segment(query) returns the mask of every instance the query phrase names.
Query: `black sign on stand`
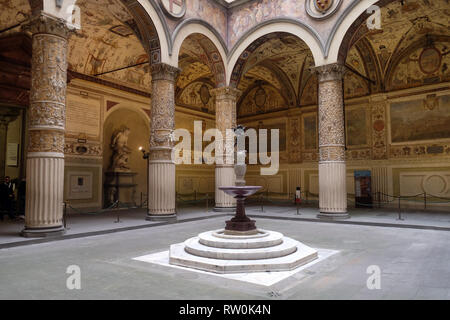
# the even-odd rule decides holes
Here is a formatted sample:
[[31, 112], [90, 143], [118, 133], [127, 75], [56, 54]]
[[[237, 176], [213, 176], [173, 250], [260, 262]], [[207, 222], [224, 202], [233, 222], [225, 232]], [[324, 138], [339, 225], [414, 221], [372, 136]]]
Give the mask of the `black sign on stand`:
[[365, 170], [363, 171], [354, 171], [355, 187], [355, 207], [360, 208], [372, 208], [372, 203], [371, 180], [371, 171]]

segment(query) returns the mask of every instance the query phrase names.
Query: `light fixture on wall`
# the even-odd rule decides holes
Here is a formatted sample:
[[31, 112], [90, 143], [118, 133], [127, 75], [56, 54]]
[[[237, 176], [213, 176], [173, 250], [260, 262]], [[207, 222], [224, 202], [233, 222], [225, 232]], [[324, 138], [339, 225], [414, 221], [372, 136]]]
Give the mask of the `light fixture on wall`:
[[139, 148], [139, 152], [140, 150], [143, 154], [143, 159], [148, 159], [149, 157], [149, 152], [146, 152], [145, 148], [144, 150], [142, 146], [140, 146]]

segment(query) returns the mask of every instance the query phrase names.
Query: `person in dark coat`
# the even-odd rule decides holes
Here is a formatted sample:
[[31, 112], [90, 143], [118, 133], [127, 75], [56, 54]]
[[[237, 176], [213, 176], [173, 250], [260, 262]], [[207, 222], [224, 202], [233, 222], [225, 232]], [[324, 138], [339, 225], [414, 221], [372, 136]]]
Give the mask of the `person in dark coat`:
[[10, 181], [10, 177], [6, 175], [4, 182], [0, 186], [0, 194], [3, 212], [2, 210], [0, 214], [1, 216], [0, 220], [3, 220], [5, 210], [11, 220], [15, 218], [14, 213], [13, 207], [14, 201], [14, 186], [12, 182]]

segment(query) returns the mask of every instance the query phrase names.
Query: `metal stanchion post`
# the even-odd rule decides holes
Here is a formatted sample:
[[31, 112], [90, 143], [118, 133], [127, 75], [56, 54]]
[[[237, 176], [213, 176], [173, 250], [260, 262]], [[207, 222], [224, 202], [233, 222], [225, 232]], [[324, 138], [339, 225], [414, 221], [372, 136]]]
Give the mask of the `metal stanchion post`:
[[425, 191], [424, 193], [424, 210], [428, 209], [427, 208], [427, 195]]
[[399, 195], [398, 202], [398, 220], [404, 220], [401, 215], [401, 198]]
[[207, 192], [206, 197], [206, 212], [208, 212], [208, 207], [209, 203], [208, 205], [209, 196]]
[[300, 215], [299, 208], [299, 207], [301, 200], [301, 188], [299, 187], [296, 188], [295, 199], [296, 207], [297, 211], [297, 215]]
[[119, 201], [117, 201], [116, 204], [117, 216], [117, 220], [113, 222], [116, 223], [121, 223], [122, 221], [120, 219]]
[[67, 212], [67, 203], [65, 202], [63, 202], [64, 207], [63, 212], [63, 217], [64, 229], [66, 229]]
[[378, 208], [381, 208], [381, 192], [379, 191], [377, 192], [378, 196]]

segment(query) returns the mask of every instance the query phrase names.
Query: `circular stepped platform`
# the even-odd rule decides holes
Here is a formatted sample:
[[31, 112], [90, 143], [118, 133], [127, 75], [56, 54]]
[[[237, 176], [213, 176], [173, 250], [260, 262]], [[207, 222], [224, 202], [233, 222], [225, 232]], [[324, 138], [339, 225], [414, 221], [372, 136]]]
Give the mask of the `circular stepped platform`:
[[289, 271], [318, 258], [317, 251], [293, 239], [284, 236], [278, 232], [262, 230], [258, 230], [258, 234], [245, 236], [235, 235], [228, 235], [224, 234], [223, 230], [216, 230], [202, 233], [195, 237], [188, 239], [183, 243], [175, 244], [170, 247], [169, 262], [171, 264], [208, 271], [218, 273], [233, 273], [252, 272], [275, 271]]

